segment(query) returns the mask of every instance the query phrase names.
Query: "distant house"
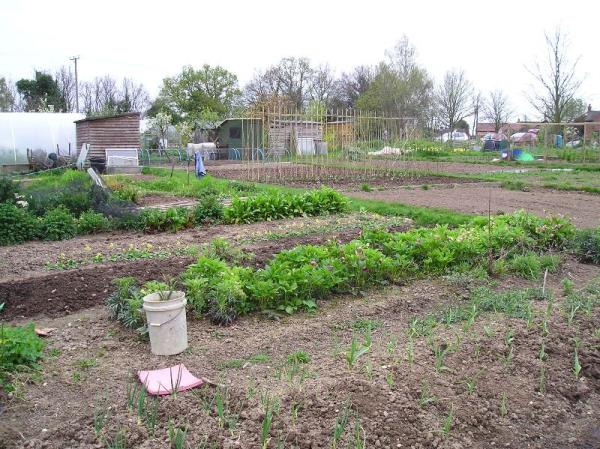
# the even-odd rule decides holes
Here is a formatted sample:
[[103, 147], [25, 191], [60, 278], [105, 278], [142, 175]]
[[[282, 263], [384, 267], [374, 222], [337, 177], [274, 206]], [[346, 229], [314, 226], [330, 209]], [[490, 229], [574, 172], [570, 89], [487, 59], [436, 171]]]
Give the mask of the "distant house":
[[[527, 131], [528, 127], [524, 124], [517, 122], [515, 123], [506, 123], [501, 126], [499, 132], [507, 135], [508, 136], [517, 132], [522, 132]], [[477, 122], [476, 133], [477, 138], [483, 138], [487, 133], [496, 133], [495, 127], [495, 123], [483, 122]]]
[[596, 111], [592, 110], [592, 106], [590, 104], [586, 113], [576, 118], [573, 122], [576, 123], [584, 123], [584, 126], [575, 126], [579, 131], [580, 135], [582, 135], [585, 142], [589, 142], [592, 138], [596, 132], [600, 132], [600, 111]]

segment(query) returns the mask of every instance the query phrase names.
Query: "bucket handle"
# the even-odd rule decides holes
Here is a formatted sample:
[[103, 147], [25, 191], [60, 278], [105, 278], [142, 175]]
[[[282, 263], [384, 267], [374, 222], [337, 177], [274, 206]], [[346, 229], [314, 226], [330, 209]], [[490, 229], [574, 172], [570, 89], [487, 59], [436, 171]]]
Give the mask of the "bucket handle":
[[179, 316], [185, 309], [185, 307], [182, 307], [177, 314], [176, 314], [168, 320], [162, 323], [147, 323], [151, 326], [155, 327], [159, 327], [169, 323]]

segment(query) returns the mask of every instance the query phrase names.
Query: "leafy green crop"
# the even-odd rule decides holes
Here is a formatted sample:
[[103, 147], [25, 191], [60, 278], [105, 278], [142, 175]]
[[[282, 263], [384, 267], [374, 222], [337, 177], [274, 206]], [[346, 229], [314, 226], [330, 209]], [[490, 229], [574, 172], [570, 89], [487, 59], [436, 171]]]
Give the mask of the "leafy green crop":
[[261, 221], [267, 221], [300, 216], [314, 216], [342, 212], [347, 209], [347, 199], [334, 190], [327, 188], [318, 189], [301, 194], [263, 193], [253, 197], [243, 199], [233, 198], [231, 205], [224, 210], [223, 218], [226, 223], [251, 223]]
[[22, 243], [36, 237], [38, 230], [38, 222], [36, 218], [25, 209], [10, 203], [0, 203], [0, 245], [8, 245]]
[[0, 387], [8, 387], [10, 382], [9, 373], [37, 368], [37, 362], [43, 355], [44, 342], [35, 333], [34, 325], [32, 323], [26, 326], [8, 326], [0, 325]]
[[66, 207], [61, 205], [56, 208], [46, 213], [41, 220], [39, 228], [39, 234], [42, 239], [47, 240], [61, 240], [74, 237], [77, 233], [77, 226], [74, 218]]
[[135, 279], [131, 277], [115, 278], [113, 282], [117, 289], [107, 298], [106, 302], [111, 318], [116, 319], [122, 323], [125, 327], [136, 330], [144, 336], [147, 332], [146, 325], [142, 309], [143, 303], [143, 292], [137, 287]]
[[[556, 264], [559, 259], [530, 256], [531, 252], [563, 248], [572, 236], [573, 228], [567, 221], [554, 218], [541, 218], [519, 211], [515, 214], [493, 218], [491, 229], [481, 223], [452, 229], [445, 226], [412, 230], [400, 233], [391, 233], [383, 231], [367, 231], [361, 239], [344, 244], [331, 243], [323, 246], [303, 245], [277, 254], [264, 268], [253, 271], [249, 268], [233, 267], [216, 255], [204, 256], [188, 268], [183, 277], [189, 301], [196, 314], [207, 313], [216, 323], [227, 324], [240, 315], [256, 310], [275, 310], [291, 314], [299, 310], [308, 310], [316, 308], [316, 301], [338, 293], [358, 293], [371, 286], [395, 282], [411, 277], [432, 274], [443, 274], [456, 267], [474, 267], [486, 262], [489, 249], [493, 257], [534, 257], [537, 271]], [[456, 319], [464, 319], [468, 311], [457, 311]]]

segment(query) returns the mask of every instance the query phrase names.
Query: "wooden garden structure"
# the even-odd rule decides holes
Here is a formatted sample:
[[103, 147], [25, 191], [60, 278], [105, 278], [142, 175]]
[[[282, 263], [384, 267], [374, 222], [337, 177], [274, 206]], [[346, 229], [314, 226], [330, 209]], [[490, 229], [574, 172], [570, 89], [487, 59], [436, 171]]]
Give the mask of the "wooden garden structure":
[[76, 127], [76, 136], [77, 148], [81, 148], [83, 144], [90, 144], [89, 151], [85, 163], [88, 167], [90, 158], [95, 159], [104, 159], [106, 148], [134, 148], [138, 149], [140, 146], [140, 113], [135, 112], [107, 116], [91, 117], [75, 121]]

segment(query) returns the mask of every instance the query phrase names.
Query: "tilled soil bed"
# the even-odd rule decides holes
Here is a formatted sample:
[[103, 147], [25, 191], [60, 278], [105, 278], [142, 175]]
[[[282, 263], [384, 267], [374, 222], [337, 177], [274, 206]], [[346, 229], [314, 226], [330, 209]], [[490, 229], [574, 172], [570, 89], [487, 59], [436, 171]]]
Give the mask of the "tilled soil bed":
[[322, 186], [330, 187], [342, 191], [356, 191], [364, 189], [366, 184], [369, 188], [380, 189], [387, 189], [400, 186], [421, 185], [427, 184], [432, 185], [474, 183], [469, 179], [417, 174], [402, 174], [390, 172], [385, 172], [373, 166], [366, 167], [346, 168], [292, 164], [273, 164], [268, 163], [249, 167], [242, 164], [216, 167], [209, 172], [212, 176], [221, 178], [283, 185], [291, 187], [306, 188], [318, 188]]
[[355, 192], [348, 194], [353, 197], [378, 200], [429, 207], [437, 207], [475, 214], [488, 214], [488, 201], [491, 193], [491, 200], [490, 204], [492, 213], [509, 213], [520, 209], [524, 209], [540, 216], [547, 214], [561, 214], [569, 217], [577, 227], [597, 227], [600, 223], [600, 195], [595, 194], [558, 191], [546, 189], [534, 189], [528, 192], [507, 190], [491, 185], [472, 185], [457, 185], [450, 189], [398, 189], [368, 192]]
[[[3, 318], [10, 319], [18, 317], [25, 318], [41, 315], [53, 317], [60, 316], [103, 303], [113, 289], [112, 280], [119, 277], [133, 276], [141, 282], [178, 276], [195, 260], [191, 257], [174, 256], [163, 259], [130, 261], [86, 267], [0, 282], [0, 303], [4, 303]], [[275, 240], [245, 245], [240, 248], [251, 256], [243, 263], [256, 267], [262, 267], [278, 252], [303, 244], [323, 244], [331, 240], [346, 244], [360, 235], [362, 229], [354, 227], [337, 232], [322, 233], [281, 238]], [[387, 229], [397, 232], [408, 229], [410, 225], [408, 221], [405, 225], [392, 227]]]
[[321, 234], [324, 229], [347, 229], [358, 228], [369, 223], [376, 223], [383, 226], [403, 220], [398, 218], [387, 218], [369, 214], [347, 214], [317, 217], [304, 217], [243, 225], [208, 225], [171, 233], [167, 232], [151, 234], [139, 232], [113, 232], [82, 236], [63, 241], [33, 241], [18, 245], [0, 247], [0, 282], [16, 280], [37, 276], [46, 276], [49, 272], [49, 264], [54, 267], [57, 262], [70, 260], [79, 261], [92, 259], [99, 254], [105, 259], [125, 253], [131, 249], [150, 252], [182, 252], [185, 248], [205, 244], [216, 238], [222, 238], [231, 243], [237, 243], [245, 240], [262, 239], [274, 234], [284, 235], [289, 232]]
[[[544, 337], [540, 325], [548, 306], [545, 301], [536, 304], [533, 323], [492, 313], [478, 317], [471, 328], [462, 323], [438, 328], [430, 339], [406, 334], [413, 317], [464, 304], [465, 286], [448, 280], [425, 280], [365, 293], [365, 297], [340, 297], [321, 303], [318, 312], [270, 320], [257, 316], [245, 317], [226, 329], [189, 318], [188, 325], [190, 348], [180, 355], [166, 358], [151, 355], [148, 344], [109, 319], [103, 306], [62, 317], [39, 319], [38, 326], [57, 328], [47, 340], [51, 356], [42, 362], [41, 378], [34, 384], [21, 385], [12, 398], [2, 397], [0, 428], [0, 448], [99, 448], [121, 431], [127, 448], [169, 448], [168, 426], [186, 428], [189, 447], [259, 448], [267, 396], [276, 404], [266, 448], [330, 448], [336, 422], [344, 422], [344, 409], [349, 415], [337, 448], [355, 447], [356, 439], [366, 439], [366, 447], [399, 448], [597, 448], [600, 444], [600, 358], [598, 353], [600, 318], [597, 309], [590, 315], [580, 315], [568, 326], [560, 309], [560, 278], [570, 276], [579, 288], [600, 272], [598, 268], [567, 261], [561, 272], [549, 278], [547, 287], [558, 295], [548, 322], [549, 333]], [[224, 385], [217, 390], [213, 385], [158, 399], [156, 426], [152, 432], [147, 421], [137, 416], [137, 405], [127, 406], [136, 370], [169, 366], [181, 362], [194, 373]], [[363, 345], [367, 328], [372, 329], [370, 349], [350, 367], [345, 359], [353, 335]], [[578, 355], [582, 368], [580, 379], [573, 376], [573, 336], [582, 340]], [[521, 287], [535, 286], [539, 283], [510, 278], [497, 280]], [[290, 354], [304, 350], [306, 363], [290, 365]], [[548, 373], [543, 392], [538, 391], [540, 369]], [[513, 350], [507, 362], [506, 336], [510, 328]], [[441, 367], [432, 347], [445, 351]], [[223, 397], [223, 414], [218, 414], [216, 397]], [[543, 343], [547, 357], [540, 361], [539, 353]]]

